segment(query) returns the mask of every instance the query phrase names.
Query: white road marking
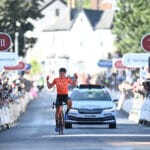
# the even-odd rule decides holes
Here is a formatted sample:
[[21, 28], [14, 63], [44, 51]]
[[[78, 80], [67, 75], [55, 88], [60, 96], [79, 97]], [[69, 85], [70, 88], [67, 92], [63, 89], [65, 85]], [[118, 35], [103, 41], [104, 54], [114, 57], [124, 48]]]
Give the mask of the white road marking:
[[64, 132], [64, 135], [57, 135], [57, 132], [56, 135], [43, 135], [42, 138], [55, 137], [150, 137], [150, 135], [146, 134], [65, 134]]

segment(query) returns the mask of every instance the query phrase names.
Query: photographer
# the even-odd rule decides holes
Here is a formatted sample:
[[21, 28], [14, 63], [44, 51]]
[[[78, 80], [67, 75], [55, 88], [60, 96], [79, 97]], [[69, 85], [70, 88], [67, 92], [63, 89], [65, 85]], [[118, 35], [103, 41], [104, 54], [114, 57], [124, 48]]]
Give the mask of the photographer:
[[150, 93], [150, 79], [149, 78], [147, 79], [143, 82], [144, 91], [146, 98]]
[[145, 94], [145, 90], [142, 82], [140, 79], [136, 79], [138, 80], [133, 84], [132, 89], [133, 93], [138, 93], [142, 95], [143, 96], [145, 96], [146, 92]]

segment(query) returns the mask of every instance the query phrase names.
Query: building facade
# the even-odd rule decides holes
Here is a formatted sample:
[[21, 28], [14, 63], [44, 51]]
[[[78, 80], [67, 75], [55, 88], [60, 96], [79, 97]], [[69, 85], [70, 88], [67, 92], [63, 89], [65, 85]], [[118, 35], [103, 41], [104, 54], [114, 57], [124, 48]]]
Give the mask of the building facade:
[[[55, 71], [61, 66], [67, 67], [70, 73], [75, 72], [73, 71], [82, 73], [84, 72], [91, 73], [89, 74], [99, 72], [99, 68], [97, 64], [98, 60], [102, 58], [106, 58], [109, 52], [112, 52], [114, 48], [113, 45], [113, 36], [111, 32], [114, 10], [110, 9], [106, 10], [99, 10], [79, 8], [75, 8], [75, 1], [68, 0], [68, 3], [62, 0], [57, 0], [49, 2], [43, 9], [45, 16], [43, 19], [36, 23], [36, 27], [35, 33], [38, 34], [38, 40], [30, 55], [30, 57], [38, 58], [39, 61], [45, 61], [47, 67], [51, 66], [49, 71]], [[103, 2], [101, 1], [95, 1], [95, 6], [99, 2]], [[92, 5], [94, 9], [94, 3], [91, 3], [91, 7]]]

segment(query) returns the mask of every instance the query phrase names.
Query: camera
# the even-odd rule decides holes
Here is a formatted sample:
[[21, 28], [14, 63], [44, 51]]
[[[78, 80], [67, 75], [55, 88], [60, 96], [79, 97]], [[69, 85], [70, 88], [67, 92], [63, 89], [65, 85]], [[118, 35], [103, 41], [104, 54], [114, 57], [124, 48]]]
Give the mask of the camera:
[[148, 79], [144, 81], [143, 84], [143, 85], [145, 89], [150, 91], [150, 79]]

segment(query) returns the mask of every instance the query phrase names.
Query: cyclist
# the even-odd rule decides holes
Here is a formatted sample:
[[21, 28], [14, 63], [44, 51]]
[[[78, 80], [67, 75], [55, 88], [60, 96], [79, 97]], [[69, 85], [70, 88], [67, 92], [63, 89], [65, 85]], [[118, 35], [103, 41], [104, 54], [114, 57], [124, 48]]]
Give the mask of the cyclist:
[[71, 84], [69, 85], [74, 85], [74, 87], [77, 83], [77, 78], [78, 78], [77, 74], [74, 74], [74, 79], [72, 79], [68, 77], [66, 77], [66, 72], [67, 72], [66, 68], [63, 68], [63, 67], [59, 69], [59, 77], [55, 78], [50, 84], [49, 80], [49, 76], [48, 75], [46, 80], [47, 82], [47, 86], [49, 89], [53, 87], [55, 84], [57, 89], [56, 107], [55, 119], [56, 123], [55, 131], [58, 132], [58, 120], [59, 112], [62, 111], [63, 108], [62, 107], [63, 102], [67, 104], [67, 109], [65, 113], [65, 117], [72, 105], [72, 101], [71, 100], [68, 96], [68, 85]]

